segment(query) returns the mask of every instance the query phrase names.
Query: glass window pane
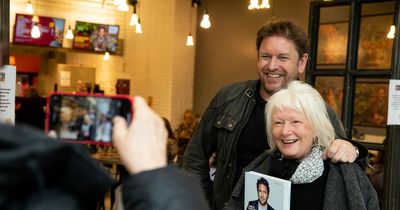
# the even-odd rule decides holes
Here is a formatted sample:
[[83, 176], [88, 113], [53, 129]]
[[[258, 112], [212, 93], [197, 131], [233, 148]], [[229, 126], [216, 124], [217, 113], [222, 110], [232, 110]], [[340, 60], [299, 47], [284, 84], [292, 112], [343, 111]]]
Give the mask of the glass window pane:
[[321, 77], [316, 77], [315, 86], [316, 88], [322, 96], [327, 104], [339, 115], [337, 116], [341, 116], [342, 112], [343, 94], [343, 77], [325, 77], [319, 76]]
[[395, 11], [395, 1], [387, 1], [385, 2], [366, 3], [363, 3], [361, 9], [361, 15], [364, 16], [376, 15], [385, 14], [393, 14]]
[[356, 85], [355, 95], [354, 102], [354, 113], [353, 124], [356, 125], [365, 126], [386, 127], [387, 118], [388, 96], [388, 85], [387, 81], [377, 80], [371, 80], [363, 79], [365, 80], [358, 79]]
[[345, 69], [348, 35], [349, 6], [338, 6], [334, 7], [321, 8], [321, 12], [319, 29], [318, 36], [317, 63], [317, 68], [324, 69]]
[[368, 3], [362, 5], [362, 15], [360, 25], [360, 34], [358, 46], [357, 68], [362, 69], [391, 69], [393, 41], [394, 40], [387, 37], [391, 27], [394, 23], [394, 15], [395, 1], [390, 2]]
[[388, 79], [357, 79], [356, 86], [354, 102], [353, 129], [353, 139], [359, 140], [360, 142], [375, 143], [382, 144], [386, 136], [386, 131], [388, 99]]

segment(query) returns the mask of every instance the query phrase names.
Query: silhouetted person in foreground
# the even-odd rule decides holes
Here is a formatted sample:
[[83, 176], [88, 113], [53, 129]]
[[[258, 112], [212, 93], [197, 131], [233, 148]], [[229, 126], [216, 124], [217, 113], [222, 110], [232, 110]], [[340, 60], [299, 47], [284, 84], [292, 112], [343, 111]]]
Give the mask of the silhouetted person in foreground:
[[45, 120], [45, 112], [44, 112], [42, 99], [35, 88], [33, 87], [28, 87], [25, 91], [25, 95], [21, 102], [20, 106], [19, 107], [16, 111], [16, 123], [17, 125], [24, 124], [34, 127], [43, 131], [44, 130]]

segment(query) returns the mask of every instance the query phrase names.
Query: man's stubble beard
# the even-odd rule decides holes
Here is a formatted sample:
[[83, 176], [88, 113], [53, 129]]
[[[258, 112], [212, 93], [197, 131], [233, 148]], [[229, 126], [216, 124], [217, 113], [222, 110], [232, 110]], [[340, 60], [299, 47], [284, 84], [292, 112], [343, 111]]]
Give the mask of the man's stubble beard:
[[259, 203], [263, 206], [265, 206], [267, 204], [267, 200], [264, 201], [266, 202], [261, 202], [260, 198], [259, 200], [258, 198]]
[[270, 90], [266, 89], [266, 88], [263, 83], [262, 86], [264, 87], [262, 87], [264, 90], [268, 95], [270, 97], [275, 93], [284, 88], [287, 87], [290, 82], [293, 81], [299, 80], [299, 76], [298, 74], [296, 79], [293, 79], [288, 81], [283, 85], [278, 88], [277, 88], [274, 90]]

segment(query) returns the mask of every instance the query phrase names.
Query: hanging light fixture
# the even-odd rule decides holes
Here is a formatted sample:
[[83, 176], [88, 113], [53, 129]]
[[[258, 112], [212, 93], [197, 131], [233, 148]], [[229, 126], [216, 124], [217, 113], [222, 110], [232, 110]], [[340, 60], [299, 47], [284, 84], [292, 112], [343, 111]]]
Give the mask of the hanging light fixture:
[[[65, 38], [68, 39], [73, 39], [74, 37], [73, 31], [72, 30], [70, 24], [69, 24], [67, 32]], [[71, 21], [71, 0], [69, 0], [69, 21]]]
[[72, 26], [69, 26], [65, 37], [67, 39], [74, 39], [74, 35], [72, 30], [71, 27]]
[[[194, 46], [193, 36], [192, 36], [191, 32], [189, 32], [189, 35], [187, 36], [186, 43], [187, 46]], [[191, 20], [192, 14], [191, 16], [192, 7], [196, 6], [195, 5], [197, 6], [197, 4], [194, 4], [193, 2], [196, 0], [192, 0], [192, 2], [191, 7], [190, 5], [189, 16], [189, 31], [192, 31], [191, 30]]]
[[201, 27], [206, 29], [210, 28], [211, 24], [210, 20], [209, 19], [209, 15], [207, 11], [207, 9], [206, 9], [203, 15], [203, 17], [200, 24]]
[[32, 28], [31, 33], [31, 37], [34, 38], [39, 38], [41, 35], [41, 33], [37, 22], [35, 22], [33, 27]]
[[135, 13], [133, 13], [131, 17], [129, 25], [134, 26], [138, 24], [138, 15]]
[[250, 0], [250, 3], [248, 7], [249, 10], [258, 9], [259, 9], [258, 0]]
[[192, 0], [192, 4], [191, 2], [192, 7], [196, 7], [200, 6], [201, 2], [201, 0]]
[[137, 14], [136, 9], [137, 0], [132, 0], [131, 3], [133, 6], [133, 13], [131, 17], [129, 25], [134, 26], [137, 24], [138, 24], [138, 18], [139, 18]]
[[142, 34], [143, 33], [141, 25], [140, 18], [138, 18], [138, 23], [136, 24], [136, 28], [135, 33], [140, 34]]
[[[36, 13], [38, 12], [34, 13], [31, 14], [33, 14], [32, 21], [33, 22], [37, 22], [35, 23], [39, 22], [39, 19]], [[35, 0], [35, 5], [37, 11], [38, 6], [37, 8], [37, 0]]]
[[41, 35], [41, 33], [39, 27], [39, 17], [37, 16], [37, 11], [38, 9], [37, 4], [37, 0], [35, 1], [36, 13], [36, 14], [32, 16], [34, 17], [32, 18], [33, 26], [31, 30], [31, 37], [37, 39], [35, 38], [39, 38]]
[[108, 61], [110, 57], [110, 55], [108, 51], [107, 50], [104, 54], [103, 59], [104, 61]]
[[28, 2], [26, 6], [25, 11], [27, 14], [33, 14], [34, 12], [33, 7], [30, 1], [31, 0], [28, 0]]
[[[130, 25], [134, 25], [135, 27], [135, 33], [138, 34], [143, 34], [141, 23], [141, 21], [138, 15], [137, 14], [136, 8], [138, 1], [136, 0], [131, 0], [131, 4], [132, 4], [134, 8], [133, 9], [133, 13], [131, 18]], [[140, 9], [139, 7], [138, 10]]]
[[39, 22], [39, 17], [35, 14], [34, 16], [33, 14], [32, 21], [33, 22]]
[[122, 0], [120, 4], [118, 5], [117, 10], [120, 11], [126, 12], [129, 11], [129, 7], [126, 1], [127, 0]]
[[391, 25], [390, 28], [390, 29], [387, 35], [387, 38], [392, 39], [395, 37], [395, 25]]
[[186, 44], [188, 46], [194, 46], [193, 36], [192, 36], [190, 32], [188, 36], [187, 35]]
[[263, 8], [269, 9], [270, 7], [269, 0], [262, 0], [262, 2], [260, 6], [258, 7], [261, 9], [265, 9]]

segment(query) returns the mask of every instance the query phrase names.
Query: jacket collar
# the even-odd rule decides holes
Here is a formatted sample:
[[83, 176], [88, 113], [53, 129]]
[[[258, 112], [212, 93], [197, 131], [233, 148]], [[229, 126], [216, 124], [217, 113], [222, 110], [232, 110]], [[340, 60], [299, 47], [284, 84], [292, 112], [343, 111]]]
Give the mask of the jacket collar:
[[255, 99], [257, 103], [262, 102], [267, 102], [261, 97], [260, 92], [261, 83], [260, 80], [259, 80], [252, 82], [251, 85], [250, 85], [246, 88], [245, 92], [244, 92], [246, 96], [250, 98]]

